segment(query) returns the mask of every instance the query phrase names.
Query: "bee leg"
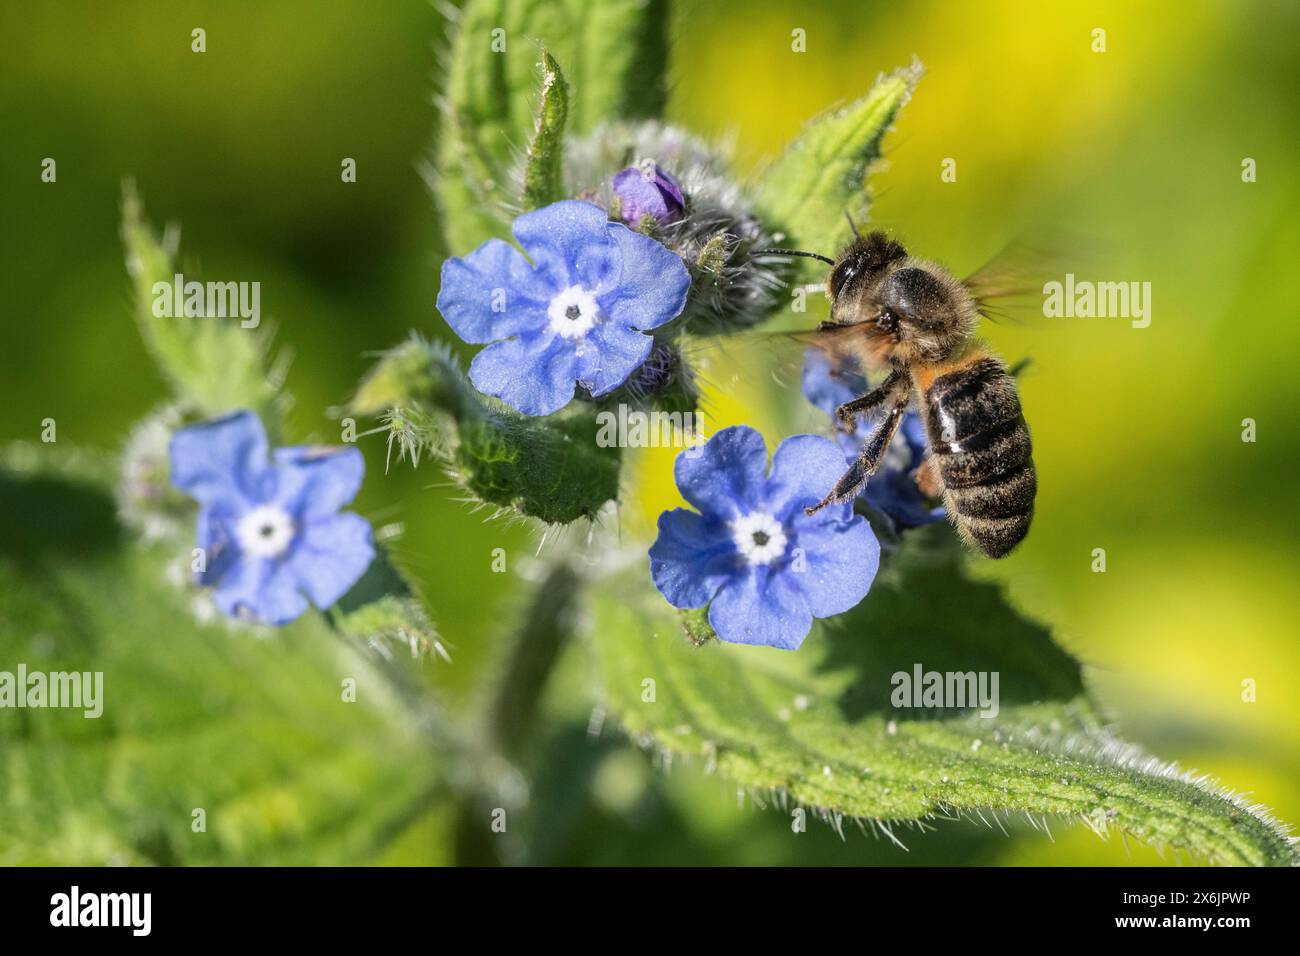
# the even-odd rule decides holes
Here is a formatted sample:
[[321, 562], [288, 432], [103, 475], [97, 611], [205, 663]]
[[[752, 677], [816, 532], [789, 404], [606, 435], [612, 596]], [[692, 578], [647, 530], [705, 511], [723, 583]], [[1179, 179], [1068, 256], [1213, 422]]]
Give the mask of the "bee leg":
[[810, 515], [831, 504], [851, 503], [878, 469], [901, 421], [909, 399], [909, 394], [905, 392], [895, 400], [886, 418], [871, 436], [858, 458], [837, 482], [829, 494], [814, 506], [805, 508], [805, 514]]
[[902, 383], [902, 374], [896, 371], [891, 373], [881, 385], [867, 393], [837, 407], [835, 413], [840, 426], [850, 433], [855, 430], [857, 417], [870, 411], [887, 401]]

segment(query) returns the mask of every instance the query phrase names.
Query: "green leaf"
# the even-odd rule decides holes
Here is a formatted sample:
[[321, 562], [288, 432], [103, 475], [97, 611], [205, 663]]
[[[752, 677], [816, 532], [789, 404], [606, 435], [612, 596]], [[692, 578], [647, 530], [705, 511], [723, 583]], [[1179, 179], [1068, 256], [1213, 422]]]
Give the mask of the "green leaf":
[[536, 124], [526, 160], [522, 206], [525, 211], [539, 208], [565, 198], [563, 178], [563, 136], [568, 106], [568, 86], [554, 58], [543, 49], [541, 100], [537, 113]]
[[549, 53], [564, 67], [570, 89], [567, 105], [568, 130], [586, 133], [604, 119], [658, 117], [666, 100], [667, 0], [467, 0], [456, 23], [443, 93], [443, 114], [435, 167], [431, 174], [450, 252], [463, 253], [493, 235], [505, 235], [512, 203], [518, 198], [508, 184], [518, 181], [515, 152], [527, 136], [535, 114], [537, 41], [544, 42]]
[[[143, 210], [134, 186], [128, 182], [124, 187], [122, 232], [128, 272], [132, 281], [135, 301], [134, 311], [143, 341], [179, 401], [205, 418], [244, 408], [257, 412], [274, 432], [278, 411], [279, 381], [282, 370], [271, 368], [269, 327], [264, 323], [245, 329], [239, 317], [185, 317], [181, 303], [173, 303], [174, 316], [154, 315], [155, 282], [173, 287], [178, 234], [171, 230], [160, 240], [143, 219]], [[187, 282], [198, 278], [186, 274]]]
[[427, 453], [437, 457], [450, 476], [474, 501], [551, 523], [568, 523], [581, 518], [593, 519], [602, 506], [617, 495], [621, 451], [617, 446], [601, 447], [596, 441], [599, 429], [594, 408], [577, 400], [562, 412], [543, 418], [524, 417], [496, 401], [491, 403], [473, 389], [448, 347], [415, 338], [385, 354], [362, 382], [349, 408], [358, 416], [385, 415], [391, 448], [396, 445], [399, 459], [408, 458], [415, 464]]
[[[777, 791], [804, 805], [871, 821], [893, 835], [893, 824], [942, 816], [1023, 813], [1037, 824], [1048, 814], [1080, 821], [1102, 834], [1114, 829], [1220, 863], [1295, 864], [1298, 855], [1281, 827], [1261, 811], [1215, 786], [1175, 772], [1110, 735], [1085, 694], [1079, 664], [1050, 640], [1048, 632], [1011, 611], [995, 587], [966, 578], [946, 525], [916, 533], [886, 564], [867, 599], [850, 613], [818, 626], [797, 653], [709, 641], [697, 646], [683, 637], [677, 615], [646, 582], [644, 564], [620, 582], [599, 582], [591, 589], [591, 634], [608, 709], [634, 738], [669, 755], [700, 758], [720, 773], [755, 792]], [[998, 672], [1000, 709], [995, 719], [964, 711], [898, 709], [891, 703], [895, 672], [911, 674], [918, 663], [927, 672]], [[654, 680], [654, 701], [646, 700], [647, 679]]]
[[[0, 865], [192, 864], [217, 865], [424, 863], [429, 840], [412, 830], [441, 799], [441, 761], [434, 749], [427, 709], [398, 694], [380, 658], [332, 632], [314, 611], [274, 632], [255, 632], [219, 617], [199, 624], [192, 605], [196, 590], [180, 583], [188, 569], [189, 549], [172, 553], [135, 547], [114, 521], [113, 460], [70, 451], [60, 446], [12, 447], [0, 455], [0, 657], [3, 670], [102, 672], [102, 716], [92, 719], [73, 709], [0, 708]], [[356, 702], [344, 701], [342, 681], [356, 680]], [[195, 809], [204, 810], [205, 830], [195, 831]], [[28, 546], [39, 531], [41, 547]]]
[[[814, 118], [762, 175], [756, 186], [756, 200], [770, 227], [786, 233], [783, 244], [831, 256], [851, 235], [846, 212], [858, 223], [865, 221], [871, 204], [865, 180], [881, 155], [881, 143], [901, 107], [907, 102], [923, 71], [919, 62], [880, 77], [866, 95], [846, 107]], [[805, 264], [803, 268], [810, 274], [820, 268]]]

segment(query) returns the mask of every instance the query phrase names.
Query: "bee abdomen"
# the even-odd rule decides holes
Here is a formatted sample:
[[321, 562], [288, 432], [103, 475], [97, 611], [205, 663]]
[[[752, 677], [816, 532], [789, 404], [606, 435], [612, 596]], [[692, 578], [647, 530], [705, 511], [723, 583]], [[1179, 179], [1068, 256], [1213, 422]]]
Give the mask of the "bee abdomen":
[[987, 556], [1001, 558], [1024, 539], [1031, 521], [1036, 488], [1031, 444], [1014, 381], [999, 361], [989, 357], [935, 379], [927, 391], [925, 405], [927, 430], [945, 492], [945, 502], [962, 535]]

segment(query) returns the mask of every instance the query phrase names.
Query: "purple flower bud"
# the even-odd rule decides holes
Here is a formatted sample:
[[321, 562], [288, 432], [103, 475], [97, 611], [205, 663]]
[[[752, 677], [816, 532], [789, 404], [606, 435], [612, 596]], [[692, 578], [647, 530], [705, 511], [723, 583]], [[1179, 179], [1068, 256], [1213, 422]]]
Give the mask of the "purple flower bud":
[[658, 165], [630, 166], [616, 174], [612, 182], [614, 194], [620, 199], [620, 217], [629, 224], [636, 226], [646, 214], [660, 223], [669, 223], [681, 218], [685, 210], [685, 199], [679, 184]]

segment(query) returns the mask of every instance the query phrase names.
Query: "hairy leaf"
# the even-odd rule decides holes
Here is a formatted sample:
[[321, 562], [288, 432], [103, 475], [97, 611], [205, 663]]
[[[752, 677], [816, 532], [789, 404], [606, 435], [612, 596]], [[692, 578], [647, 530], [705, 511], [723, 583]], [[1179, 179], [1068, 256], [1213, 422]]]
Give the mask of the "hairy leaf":
[[[0, 657], [4, 670], [102, 672], [102, 716], [88, 719], [78, 710], [0, 708], [0, 863], [60, 865], [119, 864], [348, 864], [428, 861], [407, 831], [426, 815], [441, 783], [424, 707], [399, 698], [376, 656], [334, 634], [314, 612], [273, 633], [258, 633], [217, 616], [200, 623], [186, 577], [190, 552], [139, 548], [116, 526], [111, 485], [115, 462], [63, 449], [50, 446], [10, 448], [0, 458], [0, 514], [21, 526], [21, 537], [0, 536]], [[356, 680], [356, 702], [343, 700], [343, 680]], [[34, 535], [44, 542], [38, 550], [24, 543]]]
[[522, 206], [524, 210], [536, 209], [565, 198], [563, 178], [563, 137], [568, 105], [568, 86], [554, 58], [543, 49], [541, 99], [537, 114], [536, 123], [525, 166]]
[[648, 118], [660, 114], [665, 100], [667, 0], [557, 0], [467, 0], [455, 25], [443, 94], [443, 115], [434, 181], [449, 251], [461, 254], [492, 235], [504, 235], [518, 190], [510, 185], [520, 151], [527, 138], [536, 111], [538, 41], [544, 41], [550, 54], [563, 66], [569, 85], [567, 129], [584, 133], [606, 118]]
[[[945, 526], [916, 535], [885, 566], [867, 599], [853, 611], [818, 627], [798, 652], [686, 639], [677, 613], [644, 584], [643, 565], [618, 587], [593, 588], [591, 632], [609, 709], [638, 741], [668, 754], [696, 757], [753, 792], [777, 792], [800, 804], [873, 822], [893, 836], [893, 825], [955, 814], [994, 818], [1021, 812], [1040, 825], [1045, 814], [1074, 818], [1102, 834], [1114, 829], [1225, 864], [1284, 864], [1298, 861], [1284, 830], [1264, 813], [1208, 783], [1188, 778], [1112, 737], [1087, 700], [1078, 663], [1053, 643], [1047, 631], [1014, 613], [994, 587], [965, 578]], [[897, 708], [892, 700], [896, 672], [911, 675], [919, 664], [923, 671], [998, 673], [1000, 698], [996, 718], [965, 710]]]
[[491, 404], [473, 389], [456, 359], [444, 345], [428, 343], [416, 337], [386, 354], [365, 378], [350, 406], [353, 413], [363, 415], [387, 414], [391, 448], [415, 464], [423, 454], [435, 454], [456, 483], [476, 501], [547, 522], [568, 523], [581, 518], [592, 518], [607, 501], [617, 496], [620, 448], [597, 445], [598, 426], [594, 409], [578, 401], [557, 415], [538, 418], [523, 416], [496, 402]]
[[[865, 180], [881, 154], [881, 143], [901, 107], [907, 102], [923, 70], [918, 63], [881, 76], [866, 95], [844, 108], [815, 117], [763, 174], [757, 185], [756, 198], [771, 227], [785, 232], [785, 244], [831, 256], [851, 235], [846, 212], [858, 223], [865, 221], [871, 203]], [[810, 275], [825, 267], [806, 263], [801, 267]]]
[[[135, 294], [135, 315], [144, 343], [179, 401], [204, 418], [243, 408], [257, 411], [274, 433], [276, 416], [270, 414], [277, 403], [278, 386], [269, 368], [270, 337], [267, 324], [244, 328], [238, 315], [225, 317], [184, 315], [184, 300], [172, 303], [172, 315], [155, 315], [154, 304], [162, 290], [158, 283], [174, 289], [178, 233], [171, 230], [160, 239], [144, 220], [142, 207], [132, 184], [124, 188], [122, 232], [128, 270]], [[184, 275], [184, 282], [203, 281], [199, 276]]]

